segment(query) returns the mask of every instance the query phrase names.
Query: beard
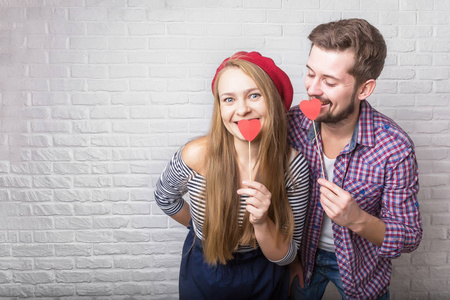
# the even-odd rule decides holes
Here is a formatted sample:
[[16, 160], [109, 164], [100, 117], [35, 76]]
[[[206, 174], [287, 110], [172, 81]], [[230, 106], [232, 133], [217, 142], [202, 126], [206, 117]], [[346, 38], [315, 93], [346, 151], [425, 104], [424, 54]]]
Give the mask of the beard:
[[[316, 118], [316, 122], [326, 123], [331, 124], [336, 124], [350, 117], [354, 112], [356, 108], [356, 102], [355, 100], [357, 92], [356, 87], [351, 97], [351, 100], [348, 106], [344, 108], [344, 110], [334, 115], [332, 113], [328, 112], [322, 116]], [[315, 97], [322, 101], [326, 101], [330, 103], [330, 108], [332, 104], [332, 102], [327, 99], [321, 99], [321, 97]]]

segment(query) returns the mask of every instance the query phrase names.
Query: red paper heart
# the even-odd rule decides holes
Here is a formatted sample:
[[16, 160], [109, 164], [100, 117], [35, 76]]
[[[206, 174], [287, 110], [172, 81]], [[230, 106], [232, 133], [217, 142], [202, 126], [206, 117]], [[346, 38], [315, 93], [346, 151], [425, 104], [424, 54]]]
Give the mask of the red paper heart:
[[316, 98], [312, 98], [311, 100], [304, 100], [300, 102], [300, 108], [304, 115], [310, 119], [311, 120], [315, 120], [319, 114], [321, 109], [321, 102], [320, 100]]
[[238, 127], [242, 135], [243, 135], [246, 140], [251, 141], [257, 136], [261, 128], [261, 124], [259, 120], [258, 119], [254, 119], [250, 120], [243, 119], [238, 122]]

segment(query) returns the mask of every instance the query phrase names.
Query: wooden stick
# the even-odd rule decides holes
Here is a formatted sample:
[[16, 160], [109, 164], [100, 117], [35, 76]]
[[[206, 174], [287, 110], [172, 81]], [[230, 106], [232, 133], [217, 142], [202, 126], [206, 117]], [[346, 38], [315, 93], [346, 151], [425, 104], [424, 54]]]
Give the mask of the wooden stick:
[[250, 142], [251, 144], [250, 140], [248, 143], [249, 147], [249, 168], [250, 180], [254, 180], [252, 179], [252, 175], [251, 160], [251, 146]]
[[323, 162], [322, 160], [322, 156], [319, 146], [317, 137], [317, 133], [315, 125], [315, 123], [313, 120], [313, 126], [315, 134], [316, 143], [318, 154], [320, 159], [322, 174], [323, 178], [326, 179], [324, 172]]

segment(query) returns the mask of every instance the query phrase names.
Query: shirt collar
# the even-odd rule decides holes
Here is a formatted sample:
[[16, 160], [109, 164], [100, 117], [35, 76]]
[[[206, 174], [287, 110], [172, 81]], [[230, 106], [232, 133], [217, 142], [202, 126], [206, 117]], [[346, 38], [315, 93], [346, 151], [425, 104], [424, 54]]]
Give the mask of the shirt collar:
[[[373, 120], [373, 110], [370, 104], [365, 100], [361, 102], [360, 111], [360, 115], [349, 143], [344, 149], [344, 152], [349, 152], [355, 149], [356, 145], [359, 144], [370, 147], [373, 147], [375, 143], [374, 141]], [[308, 131], [308, 140], [312, 142], [315, 137], [314, 125], [312, 127], [312, 121], [305, 117], [300, 126]], [[318, 122], [315, 122], [315, 126], [317, 131], [319, 131], [320, 126]]]

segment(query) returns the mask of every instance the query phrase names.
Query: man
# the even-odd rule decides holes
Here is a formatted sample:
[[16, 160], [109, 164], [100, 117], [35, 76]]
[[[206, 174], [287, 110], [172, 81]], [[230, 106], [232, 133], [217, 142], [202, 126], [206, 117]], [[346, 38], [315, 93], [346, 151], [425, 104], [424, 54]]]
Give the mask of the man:
[[386, 55], [386, 44], [380, 32], [366, 21], [359, 19], [347, 19], [320, 25], [315, 28], [308, 37], [312, 43], [307, 66], [305, 85], [309, 97], [320, 99], [321, 109], [315, 121], [316, 132], [312, 123], [301, 111], [298, 106], [292, 108], [289, 113], [290, 123], [289, 138], [291, 145], [303, 153], [308, 161], [311, 174], [312, 185], [309, 211], [299, 255], [302, 267], [295, 269], [300, 275], [303, 270], [304, 287], [300, 287], [299, 281], [303, 283], [302, 277], [293, 282], [291, 293], [292, 299], [321, 299], [329, 280], [335, 284], [343, 299], [389, 299], [388, 289], [392, 269], [391, 260], [404, 252], [410, 252], [418, 248], [422, 235], [421, 220], [417, 202], [418, 182], [418, 172], [413, 142], [403, 130], [390, 119], [372, 108], [366, 100], [373, 92], [378, 78], [383, 68]]

